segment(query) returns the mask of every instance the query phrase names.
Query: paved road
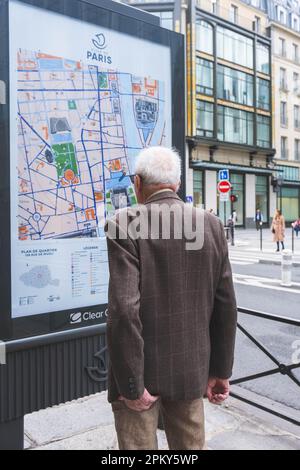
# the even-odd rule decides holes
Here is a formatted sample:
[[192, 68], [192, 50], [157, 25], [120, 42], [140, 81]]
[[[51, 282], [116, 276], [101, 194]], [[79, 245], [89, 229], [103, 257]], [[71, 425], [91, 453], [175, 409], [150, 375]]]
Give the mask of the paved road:
[[[290, 288], [282, 287], [280, 282], [281, 270], [280, 266], [259, 264], [248, 256], [248, 260], [243, 256], [232, 253], [232, 266], [234, 275], [237, 300], [240, 307], [263, 311], [269, 313], [300, 319], [300, 268], [293, 268], [293, 280], [295, 284]], [[300, 339], [300, 328], [288, 326], [240, 314], [240, 323], [282, 363], [291, 364], [294, 351], [293, 346], [294, 342]], [[294, 408], [300, 411], [300, 388], [285, 376], [278, 375], [249, 382], [243, 386], [250, 390]], [[274, 368], [274, 363], [240, 332], [237, 339], [237, 349], [234, 378], [242, 377]], [[300, 369], [295, 372], [296, 377], [300, 380]]]

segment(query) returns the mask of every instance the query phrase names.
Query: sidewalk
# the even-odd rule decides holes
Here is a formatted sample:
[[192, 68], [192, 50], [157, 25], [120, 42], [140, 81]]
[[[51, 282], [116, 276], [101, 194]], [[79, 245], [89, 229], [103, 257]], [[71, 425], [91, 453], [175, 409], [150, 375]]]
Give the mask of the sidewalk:
[[[235, 246], [230, 248], [231, 253], [243, 254], [245, 257], [257, 259], [258, 262], [264, 263], [281, 264], [281, 254], [276, 252], [276, 245], [273, 241], [273, 236], [270, 229], [263, 229], [263, 250], [260, 249], [260, 232], [254, 229], [236, 229], [235, 234]], [[300, 235], [298, 238], [295, 236], [293, 260], [294, 266], [300, 267]], [[285, 248], [292, 251], [292, 229], [287, 227], [286, 233]]]
[[[41, 411], [25, 417], [25, 449], [42, 450], [117, 450], [117, 441], [114, 428], [111, 409], [107, 402], [106, 393], [100, 394], [47, 410]], [[294, 427], [285, 427], [285, 423], [281, 421], [274, 423], [271, 416], [266, 414], [261, 415], [254, 409], [234, 399], [230, 399], [227, 404], [220, 407], [216, 407], [206, 403], [206, 423], [207, 445], [210, 450], [300, 450], [300, 430]], [[159, 446], [161, 450], [167, 450], [167, 444], [164, 432], [159, 431]]]

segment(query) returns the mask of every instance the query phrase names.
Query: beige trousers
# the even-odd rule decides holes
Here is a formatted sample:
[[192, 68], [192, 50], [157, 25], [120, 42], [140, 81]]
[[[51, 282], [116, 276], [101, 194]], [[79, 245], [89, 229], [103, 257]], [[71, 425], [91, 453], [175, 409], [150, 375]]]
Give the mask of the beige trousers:
[[167, 439], [170, 450], [203, 450], [205, 446], [205, 431], [204, 408], [202, 399], [190, 401], [180, 401], [174, 402], [163, 400], [157, 401], [148, 411], [138, 412], [130, 410], [124, 403], [119, 401], [112, 404], [115, 420], [115, 425], [117, 433], [119, 446], [120, 450], [158, 450], [157, 431], [160, 411], [162, 415]]

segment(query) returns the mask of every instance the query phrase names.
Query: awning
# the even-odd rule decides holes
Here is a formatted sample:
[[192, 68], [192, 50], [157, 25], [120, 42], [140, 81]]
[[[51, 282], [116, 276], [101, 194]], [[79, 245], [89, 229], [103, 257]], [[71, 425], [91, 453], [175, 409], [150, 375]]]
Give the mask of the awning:
[[273, 169], [255, 167], [239, 165], [229, 164], [225, 164], [212, 162], [200, 161], [190, 161], [190, 168], [198, 169], [217, 170], [221, 170], [226, 169], [243, 173], [252, 174], [269, 175], [273, 175], [274, 171], [279, 171], [277, 170]]

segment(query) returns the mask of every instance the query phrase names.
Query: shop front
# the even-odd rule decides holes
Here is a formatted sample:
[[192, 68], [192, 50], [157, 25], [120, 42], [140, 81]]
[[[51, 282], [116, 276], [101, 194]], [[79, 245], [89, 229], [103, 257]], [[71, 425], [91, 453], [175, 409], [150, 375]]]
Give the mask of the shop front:
[[[203, 207], [207, 210], [211, 210], [226, 224], [234, 211], [236, 214], [236, 226], [242, 228], [255, 228], [255, 212], [259, 209], [263, 215], [264, 224], [268, 226], [272, 210], [270, 206], [271, 193], [270, 189], [272, 170], [265, 168], [258, 168], [218, 163], [212, 163], [204, 161], [191, 161], [191, 168], [193, 171], [193, 187], [194, 203], [195, 207]], [[227, 201], [225, 203], [218, 191], [219, 172], [224, 169], [229, 170], [230, 180], [232, 188]]]
[[300, 167], [282, 166], [276, 167], [281, 173], [283, 180], [283, 184], [280, 189], [277, 195], [277, 207], [281, 210], [283, 215], [288, 223], [294, 222], [295, 220], [299, 219], [300, 215]]

